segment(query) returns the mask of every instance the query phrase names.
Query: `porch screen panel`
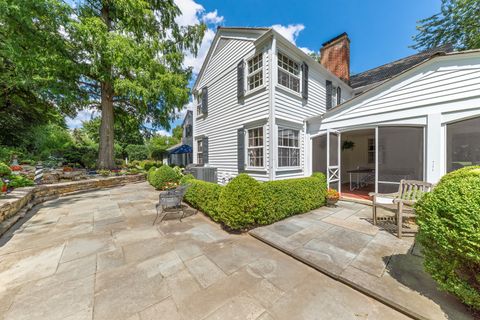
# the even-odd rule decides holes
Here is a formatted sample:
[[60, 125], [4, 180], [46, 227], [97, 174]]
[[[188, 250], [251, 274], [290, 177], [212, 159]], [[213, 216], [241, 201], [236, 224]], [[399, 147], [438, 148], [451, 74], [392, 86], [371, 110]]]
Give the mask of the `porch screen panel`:
[[338, 158], [339, 158], [338, 150], [339, 142], [339, 135], [336, 133], [330, 133], [329, 137], [330, 141], [329, 165], [332, 166], [338, 166], [339, 164]]
[[321, 172], [325, 174], [327, 173], [327, 135], [321, 135], [323, 136], [316, 137], [312, 139], [312, 172]]
[[378, 127], [378, 192], [383, 193], [395, 192], [398, 190], [399, 182], [403, 179], [423, 181], [424, 169], [424, 129], [421, 127]]
[[450, 172], [466, 166], [475, 165], [480, 165], [480, 117], [477, 118], [465, 120], [447, 125], [447, 172]]

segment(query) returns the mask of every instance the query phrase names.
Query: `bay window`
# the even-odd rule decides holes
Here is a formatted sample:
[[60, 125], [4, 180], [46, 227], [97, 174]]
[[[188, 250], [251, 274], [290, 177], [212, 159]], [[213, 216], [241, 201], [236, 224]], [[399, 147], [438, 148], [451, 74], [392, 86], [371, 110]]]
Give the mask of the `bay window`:
[[247, 161], [249, 167], [264, 167], [264, 132], [263, 127], [258, 127], [247, 130], [247, 137], [248, 141], [247, 146]]
[[294, 61], [283, 54], [278, 52], [278, 82], [279, 84], [288, 88], [296, 92], [300, 92], [300, 68], [299, 64]]
[[247, 82], [248, 90], [252, 90], [263, 85], [263, 53], [261, 53], [248, 60], [247, 64], [248, 68]]
[[284, 128], [279, 127], [278, 132], [278, 167], [300, 167], [300, 153], [299, 134], [299, 130]]

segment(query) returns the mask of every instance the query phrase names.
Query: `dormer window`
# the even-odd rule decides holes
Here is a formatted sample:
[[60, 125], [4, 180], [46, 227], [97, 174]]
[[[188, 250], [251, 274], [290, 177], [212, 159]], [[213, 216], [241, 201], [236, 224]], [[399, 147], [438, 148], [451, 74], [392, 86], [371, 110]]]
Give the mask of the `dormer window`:
[[247, 78], [247, 84], [248, 90], [252, 90], [259, 87], [263, 85], [263, 53], [259, 53], [259, 54], [248, 60], [247, 64], [248, 70], [247, 68], [248, 73]]
[[278, 83], [283, 86], [287, 87], [287, 88], [296, 92], [300, 92], [300, 68], [299, 64], [282, 53], [278, 53]]

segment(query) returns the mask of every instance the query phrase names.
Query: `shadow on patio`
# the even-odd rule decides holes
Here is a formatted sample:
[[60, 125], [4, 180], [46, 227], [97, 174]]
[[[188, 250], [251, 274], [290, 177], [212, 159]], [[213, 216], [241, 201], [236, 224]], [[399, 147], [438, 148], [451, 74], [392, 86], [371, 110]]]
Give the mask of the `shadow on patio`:
[[457, 299], [450, 295], [436, 289], [436, 285], [432, 278], [423, 271], [422, 263], [423, 259], [419, 249], [414, 242], [414, 237], [405, 237], [399, 240], [390, 230], [388, 220], [375, 227], [371, 222], [371, 207], [366, 205], [341, 201], [337, 207], [333, 208], [324, 207], [302, 215], [294, 216], [274, 224], [252, 230], [250, 234], [259, 239], [324, 273], [412, 317], [419, 319], [473, 319], [473, 317]]

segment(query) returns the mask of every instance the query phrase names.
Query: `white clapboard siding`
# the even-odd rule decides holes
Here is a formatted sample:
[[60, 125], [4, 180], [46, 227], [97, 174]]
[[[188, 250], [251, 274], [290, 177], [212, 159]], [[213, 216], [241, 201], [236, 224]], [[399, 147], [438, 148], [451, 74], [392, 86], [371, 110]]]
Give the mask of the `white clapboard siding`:
[[403, 118], [423, 115], [431, 112], [431, 106], [435, 106], [435, 113], [442, 113], [450, 110], [442, 110], [442, 105], [446, 105], [452, 102], [469, 99], [480, 96], [480, 61], [463, 66], [455, 67], [457, 63], [454, 57], [448, 59], [418, 67], [407, 76], [392, 80], [390, 85], [384, 84], [384, 90], [378, 90], [372, 94], [366, 93], [364, 98], [360, 97], [353, 101], [343, 111], [324, 118], [323, 123], [352, 121], [354, 123], [366, 117], [370, 118], [381, 114], [386, 115], [390, 114], [399, 120]]
[[[245, 97], [244, 103], [240, 104], [237, 99], [237, 71], [236, 67], [239, 61], [254, 50], [253, 43], [249, 41], [230, 39], [215, 54], [210, 60], [199, 83], [198, 88], [208, 85], [208, 116], [196, 119], [194, 131], [196, 137], [203, 135], [208, 137], [209, 147], [208, 146], [209, 165], [217, 168], [219, 183], [225, 178], [233, 177], [238, 174], [237, 149], [237, 129], [248, 123], [256, 120], [267, 119], [269, 112], [268, 92], [265, 88]], [[248, 173], [258, 180], [268, 180], [267, 166], [269, 159], [268, 148], [265, 148], [265, 171], [258, 173]], [[264, 54], [264, 81], [268, 85], [268, 55]], [[268, 126], [266, 126], [265, 141], [268, 141]], [[194, 154], [194, 162], [196, 162], [196, 154]], [[196, 144], [193, 151], [196, 153]]]

